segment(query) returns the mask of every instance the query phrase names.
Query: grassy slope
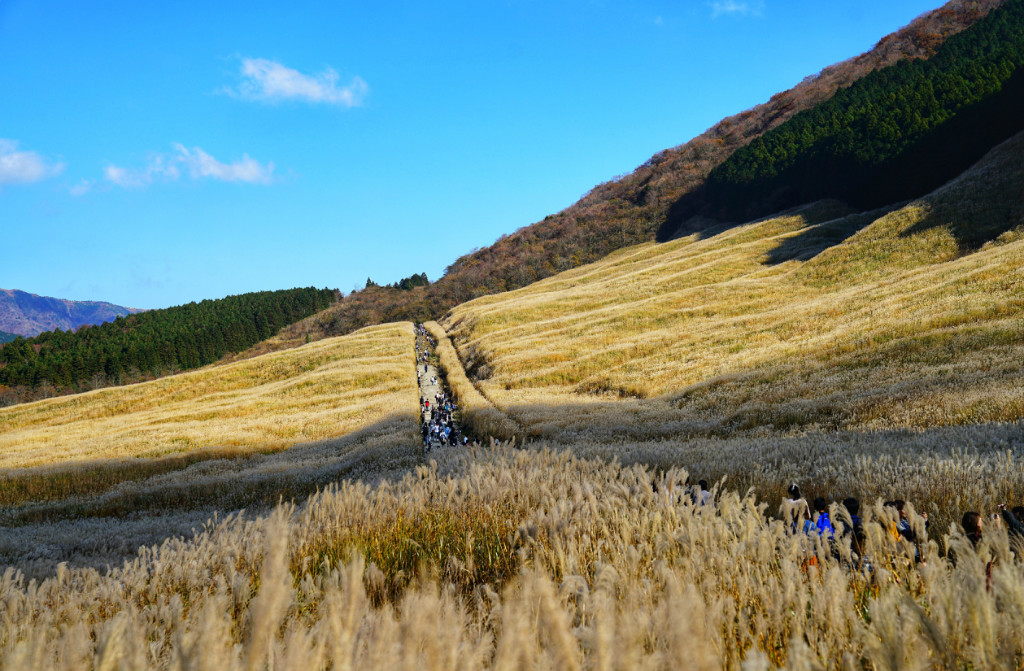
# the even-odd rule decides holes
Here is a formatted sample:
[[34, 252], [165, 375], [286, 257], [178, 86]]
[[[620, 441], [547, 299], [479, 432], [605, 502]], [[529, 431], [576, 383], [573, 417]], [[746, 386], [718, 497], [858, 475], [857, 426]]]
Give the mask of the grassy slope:
[[293, 350], [128, 387], [109, 389], [0, 410], [0, 441], [4, 467], [0, 469], [0, 564], [13, 564], [33, 575], [51, 575], [59, 561], [78, 566], [116, 565], [135, 554], [139, 546], [162, 542], [168, 537], [192, 535], [211, 515], [243, 509], [258, 513], [283, 499], [300, 501], [333, 481], [358, 478], [369, 482], [400, 475], [421, 464], [412, 325], [405, 323], [374, 327]]
[[[454, 309], [444, 322], [471, 368], [483, 372], [479, 386], [486, 396], [538, 435], [563, 440], [691, 434], [721, 434], [746, 429], [926, 427], [1024, 418], [1022, 355], [1024, 351], [1024, 243], [1020, 227], [1024, 222], [1024, 136], [1017, 136], [994, 150], [966, 174], [927, 197], [890, 212], [844, 215], [837, 204], [819, 203], [794, 213], [713, 234], [694, 235], [662, 245], [642, 244], [512, 293], [478, 299]], [[978, 230], [1000, 231], [1011, 229], [975, 251]]]
[[[60, 568], [55, 577], [28, 585], [17, 575], [5, 575], [0, 647], [7, 668], [102, 669], [573, 669], [908, 668], [915, 659], [921, 668], [1017, 669], [1024, 647], [1024, 619], [1020, 605], [1024, 577], [1009, 555], [1005, 533], [994, 533], [976, 554], [961, 536], [954, 539], [959, 555], [955, 565], [938, 555], [938, 545], [924, 546], [920, 565], [913, 561], [913, 547], [894, 539], [883, 527], [893, 518], [879, 507], [864, 513], [873, 571], [850, 570], [850, 542], [840, 542], [835, 556], [814, 538], [794, 536], [780, 520], [766, 524], [757, 500], [730, 492], [719, 497], [714, 510], [693, 506], [682, 491], [685, 473], [674, 471], [656, 479], [641, 469], [527, 451], [497, 450], [474, 456], [460, 449], [440, 453], [439, 463], [377, 490], [352, 484], [324, 491], [298, 510], [285, 507], [269, 518], [232, 520], [209, 527], [192, 542], [173, 541], [142, 551], [135, 561], [109, 573]], [[422, 564], [429, 567], [422, 579], [412, 577]], [[923, 531], [923, 520], [912, 514], [914, 527]], [[986, 572], [989, 548], [997, 560]]]
[[369, 328], [348, 336], [321, 341], [298, 349], [122, 388], [107, 389], [0, 410], [0, 467], [21, 467], [84, 459], [163, 456], [202, 448], [232, 446], [255, 450], [281, 449], [297, 443], [342, 435], [382, 418], [411, 397], [410, 408], [415, 409], [415, 380], [412, 369], [412, 335], [408, 324]]
[[[103, 390], [0, 410], [0, 514], [9, 521], [20, 516], [26, 505], [73, 500], [103, 514], [117, 513], [122, 508], [145, 507], [186, 492], [193, 500], [176, 501], [175, 506], [217, 502], [227, 507], [321, 486], [342, 471], [373, 464], [377, 472], [401, 467], [418, 444], [412, 327], [407, 323], [374, 327], [293, 350], [126, 387]], [[99, 505], [95, 496], [114, 498]], [[246, 496], [232, 490], [248, 486]], [[388, 454], [373, 454], [378, 447]]]

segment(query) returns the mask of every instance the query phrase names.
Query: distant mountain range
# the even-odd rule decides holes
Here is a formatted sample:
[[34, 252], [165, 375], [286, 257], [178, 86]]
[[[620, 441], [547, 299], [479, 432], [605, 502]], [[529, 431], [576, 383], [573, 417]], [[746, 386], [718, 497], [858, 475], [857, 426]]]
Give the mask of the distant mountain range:
[[0, 331], [0, 344], [4, 343], [9, 342], [17, 337], [17, 334], [14, 334], [3, 331]]
[[[0, 289], [0, 331], [27, 337], [35, 336], [43, 332], [57, 329], [66, 330], [74, 330], [83, 325], [93, 325], [111, 321], [120, 316], [125, 316], [144, 311], [140, 309], [119, 306], [107, 302], [93, 301], [75, 301], [41, 296], [18, 290]], [[0, 342], [6, 340], [0, 336]]]

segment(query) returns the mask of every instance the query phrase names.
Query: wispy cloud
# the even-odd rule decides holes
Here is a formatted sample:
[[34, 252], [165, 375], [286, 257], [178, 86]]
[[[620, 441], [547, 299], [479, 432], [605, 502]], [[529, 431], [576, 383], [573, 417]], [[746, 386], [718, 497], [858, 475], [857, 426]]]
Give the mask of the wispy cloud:
[[726, 15], [749, 16], [760, 16], [763, 12], [764, 8], [764, 4], [763, 0], [712, 0], [708, 4], [712, 11], [712, 18]]
[[161, 178], [168, 180], [175, 180], [181, 175], [177, 164], [179, 160], [175, 155], [153, 154], [145, 167], [141, 168], [127, 168], [111, 164], [104, 169], [104, 179], [114, 185], [126, 188], [138, 188], [146, 186], [152, 183], [154, 179]]
[[[179, 143], [173, 143], [174, 153], [153, 155], [143, 168], [128, 168], [110, 164], [104, 170], [104, 179], [114, 185], [126, 188], [139, 188], [147, 186], [157, 180], [170, 181], [177, 180], [185, 171], [191, 179], [212, 179], [221, 181], [266, 184], [272, 183], [274, 164], [270, 162], [263, 164], [244, 153], [241, 159], [232, 163], [222, 163], [199, 147], [188, 148]], [[81, 193], [85, 193], [92, 185], [83, 181]]]
[[192, 178], [209, 178], [225, 181], [267, 184], [271, 182], [274, 165], [270, 163], [264, 165], [244, 154], [241, 159], [233, 163], [227, 164], [218, 161], [198, 147], [189, 149], [180, 144], [174, 144], [175, 149], [178, 153], [177, 159], [183, 166], [187, 167]]
[[82, 196], [90, 192], [94, 186], [92, 181], [83, 179], [77, 184], [69, 188], [70, 194], [74, 196]]
[[357, 75], [346, 85], [338, 86], [339, 74], [330, 67], [315, 75], [308, 75], [271, 60], [259, 58], [243, 58], [239, 72], [242, 80], [237, 86], [224, 89], [228, 93], [243, 99], [270, 103], [293, 100], [334, 105], [342, 107], [360, 106], [369, 89], [367, 83]]
[[0, 186], [5, 184], [30, 183], [38, 181], [60, 174], [66, 166], [59, 162], [50, 162], [35, 151], [18, 151], [18, 141], [0, 138]]

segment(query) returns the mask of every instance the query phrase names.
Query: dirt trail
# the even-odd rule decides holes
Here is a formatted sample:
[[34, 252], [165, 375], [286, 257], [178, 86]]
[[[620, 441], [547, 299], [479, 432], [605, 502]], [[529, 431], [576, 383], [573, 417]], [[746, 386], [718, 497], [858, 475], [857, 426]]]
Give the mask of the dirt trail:
[[[450, 446], [454, 438], [455, 444], [463, 444], [468, 437], [466, 430], [462, 423], [462, 415], [445, 383], [437, 364], [436, 341], [422, 325], [416, 324], [416, 350], [420, 405], [420, 417], [423, 428], [424, 450], [428, 452], [433, 449]], [[438, 433], [446, 430], [449, 432], [446, 440]], [[439, 396], [441, 400], [440, 408], [438, 404]]]

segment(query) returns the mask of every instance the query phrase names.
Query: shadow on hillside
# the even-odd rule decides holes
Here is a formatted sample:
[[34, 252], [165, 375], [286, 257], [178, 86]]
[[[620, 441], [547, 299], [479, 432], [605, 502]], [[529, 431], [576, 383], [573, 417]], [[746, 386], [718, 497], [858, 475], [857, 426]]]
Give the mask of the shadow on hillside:
[[[110, 517], [147, 512], [163, 513], [195, 508], [214, 507], [223, 510], [272, 506], [283, 499], [297, 501], [332, 482], [348, 479], [374, 480], [408, 470], [423, 462], [415, 415], [396, 414], [355, 432], [334, 438], [299, 444], [280, 451], [247, 454], [211, 448], [211, 457], [203, 460], [201, 450], [185, 455], [151, 460], [155, 464], [168, 466], [143, 475], [131, 462], [143, 460], [89, 460], [55, 466], [0, 471], [0, 487], [6, 490], [8, 503], [0, 507], [0, 527], [10, 527], [89, 517]], [[47, 479], [73, 480], [80, 477], [78, 488], [46, 489]]]
[[670, 440], [715, 439], [733, 436], [760, 434], [766, 431], [781, 433], [808, 429], [837, 430], [849, 419], [843, 409], [834, 406], [829, 398], [816, 402], [795, 401], [775, 404], [756, 402], [734, 404], [727, 410], [720, 406], [720, 399], [708, 400], [705, 395], [718, 393], [714, 384], [706, 389], [694, 390], [694, 398], [682, 392], [673, 396], [653, 399], [623, 398], [619, 400], [601, 400], [562, 405], [523, 405], [508, 407], [508, 414], [525, 428], [524, 440], [568, 444], [581, 441], [599, 444]]
[[769, 265], [777, 265], [791, 260], [808, 261], [831, 247], [839, 245], [888, 212], [901, 206], [902, 204], [891, 207], [847, 216], [811, 226], [794, 236], [785, 239], [775, 248], [768, 253], [765, 262]]
[[980, 188], [991, 193], [975, 194], [976, 199], [968, 203], [960, 203], [959, 207], [937, 206], [930, 209], [922, 220], [900, 233], [900, 237], [908, 238], [934, 228], [945, 227], [956, 239], [961, 254], [971, 253], [1009, 231], [1024, 226], [1024, 179], [1007, 179], [1004, 173]]
[[[91, 460], [49, 468], [0, 470], [0, 486], [17, 488], [19, 481], [39, 497], [0, 507], [0, 562], [23, 569], [31, 577], [52, 574], [60, 561], [72, 567], [115, 567], [135, 556], [140, 546], [158, 545], [168, 538], [191, 537], [215, 514], [221, 519], [244, 508], [251, 516], [267, 510], [283, 500], [302, 503], [308, 496], [334, 482], [359, 480], [374, 483], [386, 478], [397, 479], [424, 462], [415, 413], [392, 415], [366, 428], [340, 437], [297, 445], [281, 452], [192, 460], [181, 468], [138, 479], [117, 479], [122, 466], [132, 460]], [[73, 476], [76, 472], [93, 483], [74, 495], [49, 500], [27, 480], [44, 480], [47, 472]]]
[[[765, 264], [775, 265], [791, 260], [807, 261], [831, 247], [840, 244], [879, 217], [903, 204], [861, 213], [853, 213], [848, 206], [838, 201], [824, 200], [788, 209], [755, 219], [743, 225], [754, 225], [782, 217], [798, 215], [803, 217], [807, 227], [796, 235], [787, 238], [767, 254]], [[723, 223], [707, 217], [694, 217], [675, 237], [695, 234], [699, 240], [709, 239], [740, 225], [735, 223]]]

